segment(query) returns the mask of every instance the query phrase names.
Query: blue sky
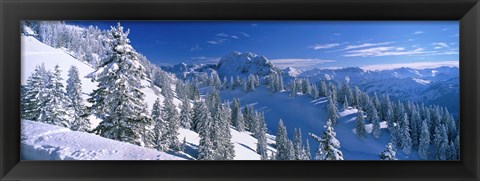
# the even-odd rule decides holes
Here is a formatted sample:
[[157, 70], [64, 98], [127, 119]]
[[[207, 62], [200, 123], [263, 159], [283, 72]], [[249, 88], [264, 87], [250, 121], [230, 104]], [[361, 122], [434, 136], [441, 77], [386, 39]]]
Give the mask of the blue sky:
[[[459, 27], [458, 21], [121, 21], [122, 26], [131, 30], [129, 37], [134, 48], [154, 63], [160, 65], [170, 65], [182, 62], [191, 63], [216, 63], [219, 58], [232, 51], [249, 52], [265, 56], [276, 65], [283, 68], [289, 66], [301, 69], [343, 67], [362, 67], [366, 69], [385, 69], [397, 67], [412, 67], [416, 68], [433, 67], [443, 65], [458, 66]], [[104, 30], [116, 25], [117, 21], [70, 21], [66, 23], [82, 26], [94, 25]]]

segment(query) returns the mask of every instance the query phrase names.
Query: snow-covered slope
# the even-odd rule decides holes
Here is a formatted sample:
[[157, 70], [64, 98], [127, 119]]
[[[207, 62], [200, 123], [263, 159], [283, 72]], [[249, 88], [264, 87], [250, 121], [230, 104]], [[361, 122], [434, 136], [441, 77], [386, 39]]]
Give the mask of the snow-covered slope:
[[38, 122], [26, 120], [22, 120], [21, 133], [21, 159], [24, 160], [185, 160], [183, 158], [155, 150], [146, 148], [131, 144], [100, 137], [100, 136], [83, 132], [73, 131], [66, 128]]
[[[267, 125], [268, 133], [276, 135], [277, 133], [279, 119], [283, 120], [284, 124], [287, 128], [289, 138], [293, 138], [293, 133], [295, 128], [302, 128], [302, 136], [304, 144], [306, 139], [308, 139], [311, 147], [311, 154], [314, 154], [319, 143], [309, 137], [307, 133], [313, 133], [320, 136], [325, 129], [323, 126], [326, 124], [327, 114], [326, 110], [327, 102], [325, 97], [313, 100], [308, 96], [304, 95], [300, 95], [296, 97], [290, 97], [288, 92], [281, 92], [273, 93], [264, 87], [259, 87], [254, 91], [246, 93], [239, 90], [223, 90], [221, 93], [222, 100], [231, 100], [235, 97], [240, 98], [241, 105], [251, 105], [257, 110], [264, 111]], [[384, 130], [386, 127], [385, 122], [382, 122], [382, 136], [377, 140], [370, 134], [364, 139], [357, 138], [353, 130], [357, 113], [357, 109], [349, 109], [339, 113], [340, 117], [335, 128], [337, 134], [337, 138], [341, 143], [341, 150], [344, 154], [344, 160], [379, 160], [378, 154], [385, 149], [385, 145], [391, 140], [388, 131]], [[396, 157], [400, 159], [417, 159], [416, 153], [412, 153], [407, 157], [400, 150]], [[366, 130], [370, 133], [372, 125], [366, 123]], [[369, 123], [369, 119], [366, 118], [367, 123]]]
[[[38, 159], [43, 160], [48, 159], [157, 159], [151, 155], [159, 153], [153, 150], [153, 152], [137, 153], [139, 156], [122, 157], [112, 151], [122, 149], [128, 150], [131, 147], [125, 146], [116, 148], [108, 146], [105, 140], [114, 141], [103, 138], [100, 143], [105, 143], [105, 148], [101, 148], [101, 144], [96, 146], [97, 136], [93, 134], [69, 131], [68, 129], [40, 123], [28, 121], [23, 121], [26, 122], [26, 128], [21, 130], [25, 138], [30, 138], [31, 147], [24, 147], [29, 150], [29, 154], [22, 158], [27, 159]], [[78, 68], [82, 85], [82, 90], [84, 99], [88, 99], [88, 94], [92, 92], [97, 86], [91, 79], [84, 77], [94, 71], [92, 67], [71, 56], [62, 49], [56, 49], [41, 42], [31, 36], [22, 36], [22, 80], [21, 84], [25, 84], [27, 79], [38, 65], [44, 64], [47, 69], [53, 70], [57, 64], [62, 71], [62, 75], [64, 86], [68, 77], [68, 71], [72, 65]], [[247, 132], [240, 133], [232, 129], [232, 142], [234, 143], [236, 155], [235, 159], [259, 159], [260, 157], [256, 152], [256, 139]], [[48, 142], [36, 142], [35, 138], [40, 138], [42, 133], [39, 132], [52, 133], [62, 132], [61, 136], [68, 136], [70, 135], [84, 137], [89, 139], [79, 140], [83, 144], [90, 145], [99, 147], [92, 150], [87, 149], [83, 150], [79, 149], [75, 150], [75, 145], [71, 148], [67, 149], [70, 138], [53, 138]], [[188, 147], [185, 152], [190, 155], [181, 155], [187, 158], [195, 158], [197, 153], [199, 139], [198, 134], [192, 131], [184, 129], [180, 129], [178, 139], [182, 142], [185, 137]], [[158, 93], [162, 90], [157, 87], [151, 87], [147, 80], [141, 84], [147, 85], [141, 90], [145, 95], [145, 100], [150, 111], [157, 97], [163, 103], [164, 97]], [[101, 120], [94, 116], [90, 116], [91, 127], [96, 127]], [[175, 97], [173, 103], [178, 106], [182, 103]], [[37, 125], [41, 125], [41, 130], [31, 130]], [[72, 155], [74, 151], [78, 151], [76, 155]], [[270, 138], [269, 143], [275, 143]], [[171, 158], [163, 156], [162, 159], [166, 159]], [[275, 149], [269, 147], [270, 151]], [[58, 140], [58, 144], [53, 142]], [[175, 86], [172, 86], [173, 91]], [[52, 131], [47, 130], [52, 128]], [[45, 147], [40, 146], [45, 145]], [[108, 156], [110, 154], [114, 155]]]

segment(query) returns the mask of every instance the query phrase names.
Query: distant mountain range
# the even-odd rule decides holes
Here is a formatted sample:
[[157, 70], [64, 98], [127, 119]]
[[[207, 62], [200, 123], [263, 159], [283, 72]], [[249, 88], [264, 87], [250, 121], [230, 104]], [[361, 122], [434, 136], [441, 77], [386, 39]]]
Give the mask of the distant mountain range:
[[415, 102], [422, 102], [427, 105], [434, 104], [445, 106], [453, 113], [458, 113], [459, 103], [459, 67], [444, 67], [420, 69], [404, 68], [376, 71], [370, 71], [364, 70], [358, 67], [350, 67], [335, 69], [322, 69], [318, 68], [304, 71], [289, 67], [282, 69], [277, 67], [265, 57], [248, 52], [244, 53], [234, 51], [221, 58], [217, 64], [187, 64], [183, 63], [171, 66], [162, 66], [163, 70], [170, 72], [183, 79], [204, 73], [209, 73], [216, 72], [223, 80], [223, 77], [229, 78], [238, 76], [244, 78], [250, 74], [255, 74], [262, 77], [272, 74], [282, 74], [286, 83], [296, 78], [307, 78], [311, 83], [323, 80], [328, 82], [343, 83], [347, 82], [352, 86], [356, 85], [362, 90], [370, 93], [387, 94], [393, 99], [408, 100]]

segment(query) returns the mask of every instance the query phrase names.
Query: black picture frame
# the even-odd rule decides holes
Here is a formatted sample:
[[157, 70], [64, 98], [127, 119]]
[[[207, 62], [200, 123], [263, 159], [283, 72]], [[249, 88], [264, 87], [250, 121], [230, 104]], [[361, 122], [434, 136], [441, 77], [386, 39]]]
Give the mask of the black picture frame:
[[[172, 180], [454, 180], [471, 181], [480, 179], [479, 160], [479, 136], [480, 50], [480, 5], [479, 0], [296, 0], [147, 0], [0, 0], [0, 28], [1, 54], [0, 69], [0, 180], [141, 180], [159, 179]], [[461, 161], [456, 161], [234, 161], [20, 161], [20, 20], [460, 20], [460, 97]]]

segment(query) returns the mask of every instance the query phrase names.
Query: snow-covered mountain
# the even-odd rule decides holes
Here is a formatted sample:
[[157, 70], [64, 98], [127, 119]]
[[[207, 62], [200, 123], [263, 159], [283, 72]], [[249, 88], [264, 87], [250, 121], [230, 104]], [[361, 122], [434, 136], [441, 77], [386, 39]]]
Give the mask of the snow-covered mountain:
[[[280, 74], [282, 73], [281, 70], [274, 66], [266, 57], [254, 54], [255, 53], [246, 52], [244, 53], [235, 51], [229, 53], [221, 58], [216, 64], [188, 64], [182, 63], [171, 66], [162, 66], [161, 68], [166, 71], [175, 74], [179, 78], [183, 79], [191, 77], [200, 75], [204, 73], [208, 74], [214, 72], [218, 73], [220, 78], [226, 77], [228, 78], [232, 76], [234, 77], [238, 76], [244, 78], [251, 74], [261, 76], [259, 77], [270, 75], [271, 73]], [[300, 72], [297, 70], [292, 74], [297, 74]]]
[[259, 76], [264, 76], [268, 75], [272, 73], [278, 73], [279, 69], [274, 66], [266, 57], [254, 54], [249, 52], [245, 53], [235, 51], [226, 55], [220, 59], [216, 66], [216, 69], [220, 77], [225, 77], [236, 76], [238, 75], [242, 77], [246, 77], [250, 74], [255, 74]]

